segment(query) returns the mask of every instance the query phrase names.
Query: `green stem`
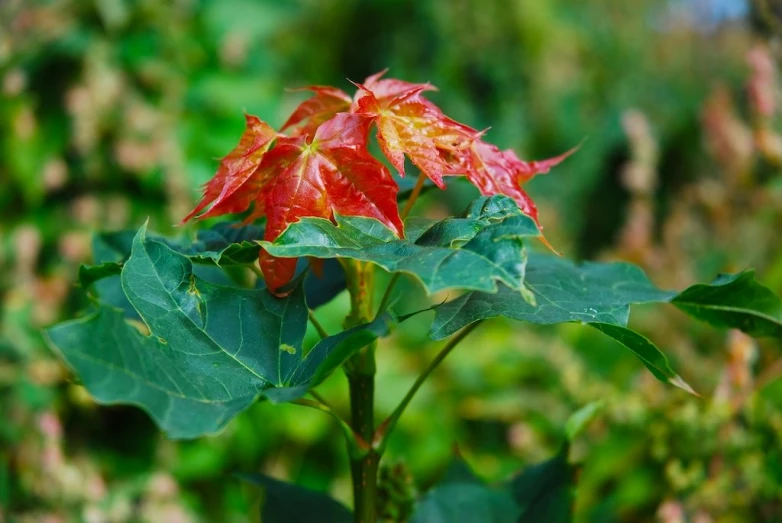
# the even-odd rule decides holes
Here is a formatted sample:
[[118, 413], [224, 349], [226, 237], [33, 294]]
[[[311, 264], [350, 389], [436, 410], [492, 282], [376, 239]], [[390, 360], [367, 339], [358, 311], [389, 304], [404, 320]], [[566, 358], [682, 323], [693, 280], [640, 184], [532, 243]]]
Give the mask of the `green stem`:
[[317, 319], [315, 315], [313, 310], [309, 309], [308, 312], [309, 321], [310, 321], [318, 333], [321, 339], [326, 339], [329, 335], [327, 331], [326, 331]]
[[388, 437], [395, 427], [401, 416], [417, 392], [429, 376], [458, 344], [477, 327], [481, 324], [481, 320], [468, 326], [462, 330], [455, 336], [449, 340], [427, 367], [418, 377], [400, 403], [388, 418], [381, 423], [372, 439], [372, 445], [378, 452], [382, 453], [385, 447]]
[[384, 312], [387, 308], [391, 300], [393, 290], [398, 281], [401, 276], [401, 273], [395, 273], [389, 282], [383, 295], [379, 306], [375, 315], [378, 316]]
[[337, 421], [339, 426], [345, 436], [350, 455], [359, 459], [369, 452], [370, 447], [366, 440], [355, 433], [349, 424], [341, 417], [325, 404], [315, 401], [300, 398], [292, 401], [292, 403], [298, 405], [321, 411], [330, 415], [333, 419]]
[[[351, 425], [353, 432], [365, 442], [370, 442], [375, 430], [374, 423], [374, 383], [376, 342], [373, 342], [351, 357], [345, 366], [349, 386], [351, 413]], [[380, 453], [371, 448], [362, 456], [351, 456], [351, 470], [354, 499], [354, 517], [356, 523], [375, 523], [377, 518], [377, 475]], [[374, 282], [374, 267], [369, 263], [346, 260], [344, 265], [347, 278], [347, 285], [351, 299], [351, 311], [346, 320], [345, 328], [348, 328], [368, 322], [372, 318]]]
[[405, 206], [400, 214], [401, 219], [403, 220], [407, 217], [421, 192], [426, 179], [425, 173], [420, 173], [415, 186], [406, 202]]

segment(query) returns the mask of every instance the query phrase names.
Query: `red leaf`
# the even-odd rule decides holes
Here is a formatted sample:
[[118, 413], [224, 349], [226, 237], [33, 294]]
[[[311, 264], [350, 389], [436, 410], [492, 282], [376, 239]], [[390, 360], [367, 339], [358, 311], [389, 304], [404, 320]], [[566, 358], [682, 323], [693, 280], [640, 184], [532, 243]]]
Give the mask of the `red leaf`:
[[296, 90], [311, 90], [316, 94], [300, 104], [281, 128], [281, 131], [305, 122], [294, 134], [312, 136], [319, 125], [328, 120], [338, 113], [348, 111], [352, 102], [351, 97], [340, 89], [327, 86], [311, 86]]
[[[254, 216], [266, 215], [267, 219], [265, 239], [272, 242], [290, 224], [304, 217], [318, 217], [332, 219], [335, 212], [346, 215], [376, 218], [402, 236], [403, 225], [399, 216], [396, 198], [398, 187], [386, 168], [367, 151], [366, 144], [370, 120], [357, 114], [339, 113], [318, 128], [310, 145], [303, 137], [279, 138], [275, 147], [267, 154], [254, 176], [254, 184], [258, 189]], [[295, 259], [278, 259], [262, 253], [261, 264], [268, 287], [275, 293], [290, 280], [295, 269]]]
[[556, 157], [547, 160], [527, 162], [521, 161], [511, 149], [501, 151], [495, 146], [475, 138], [470, 149], [469, 165], [466, 170], [466, 177], [485, 195], [503, 194], [512, 198], [516, 201], [522, 211], [538, 222], [538, 215], [536, 206], [526, 192], [520, 186], [536, 175], [546, 173], [578, 149], [576, 148]]
[[452, 174], [454, 167], [448, 161], [448, 154], [465, 148], [478, 132], [446, 117], [438, 107], [420, 95], [423, 91], [436, 89], [429, 84], [414, 84], [392, 79], [380, 79], [381, 72], [372, 76], [363, 84], [357, 84], [359, 89], [353, 109], [357, 113], [375, 119], [378, 131], [378, 140], [383, 152], [400, 174], [404, 175], [404, 159], [405, 155], [440, 188], [444, 188], [443, 175]]
[[275, 130], [255, 116], [246, 114], [246, 128], [237, 147], [222, 159], [216, 175], [205, 185], [203, 197], [199, 204], [181, 221], [184, 223], [211, 205], [208, 211], [198, 217], [203, 218], [225, 214], [242, 212], [248, 209], [253, 199], [253, 193], [246, 191], [246, 185], [261, 162], [277, 134]]

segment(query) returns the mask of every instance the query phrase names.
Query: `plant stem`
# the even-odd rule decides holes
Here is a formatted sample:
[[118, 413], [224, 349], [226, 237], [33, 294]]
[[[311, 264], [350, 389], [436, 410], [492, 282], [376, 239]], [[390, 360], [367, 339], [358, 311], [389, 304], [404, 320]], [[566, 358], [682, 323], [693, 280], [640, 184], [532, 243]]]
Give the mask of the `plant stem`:
[[315, 401], [300, 398], [291, 402], [298, 405], [314, 409], [328, 414], [337, 421], [345, 436], [350, 455], [360, 459], [370, 450], [370, 446], [365, 439], [357, 435], [346, 421], [325, 404]]
[[425, 173], [420, 173], [415, 186], [407, 200], [405, 206], [399, 215], [403, 221], [408, 215], [420, 194], [426, 179]]
[[308, 316], [310, 321], [318, 333], [321, 339], [325, 339], [329, 336], [327, 331], [323, 327], [317, 319], [315, 315], [313, 310], [309, 309], [308, 312]]
[[449, 340], [447, 344], [439, 351], [436, 357], [432, 360], [424, 371], [420, 374], [403, 399], [397, 407], [388, 418], [381, 423], [372, 439], [372, 445], [377, 451], [382, 453], [385, 447], [388, 437], [395, 427], [399, 419], [419, 389], [429, 376], [459, 343], [476, 328], [483, 322], [479, 321], [466, 327], [455, 336]]
[[379, 306], [375, 315], [378, 316], [386, 310], [391, 300], [393, 290], [398, 281], [401, 276], [401, 273], [395, 273], [390, 280], [383, 295]]
[[[351, 410], [351, 426], [354, 433], [364, 441], [369, 443], [374, 434], [374, 383], [376, 342], [373, 342], [351, 357], [345, 366], [349, 387]], [[377, 516], [377, 473], [380, 454], [370, 446], [364, 456], [351, 456], [351, 470], [354, 499], [354, 517], [356, 523], [375, 523]], [[347, 260], [344, 265], [346, 270], [347, 284], [351, 299], [351, 310], [346, 320], [346, 329], [372, 320], [374, 281], [374, 266], [365, 262]]]

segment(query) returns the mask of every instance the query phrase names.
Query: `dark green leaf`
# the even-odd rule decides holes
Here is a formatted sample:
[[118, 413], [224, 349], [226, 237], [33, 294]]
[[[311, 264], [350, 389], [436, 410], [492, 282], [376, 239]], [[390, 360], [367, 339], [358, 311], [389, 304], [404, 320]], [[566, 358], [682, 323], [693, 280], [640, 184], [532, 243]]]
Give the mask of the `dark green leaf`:
[[516, 523], [521, 511], [506, 487], [494, 488], [486, 485], [476, 477], [469, 467], [460, 457], [451, 464], [442, 482], [426, 493], [417, 503], [410, 523], [471, 523], [475, 522], [498, 523]]
[[761, 285], [754, 278], [754, 271], [750, 270], [732, 275], [727, 274], [721, 275], [710, 284], [695, 284], [671, 300], [674, 305], [688, 314], [713, 326], [739, 329], [755, 337], [769, 336], [782, 338], [782, 300], [768, 288]]
[[547, 461], [527, 468], [520, 474], [512, 479], [509, 483], [513, 497], [521, 508], [521, 514], [515, 521], [519, 523], [566, 523], [571, 521], [572, 508], [574, 491], [574, 470], [567, 460], [567, 446], [557, 456]]
[[90, 392], [102, 403], [134, 403], [147, 410], [157, 423], [173, 437], [186, 438], [217, 431], [261, 394], [275, 401], [286, 401], [299, 397], [325, 377], [353, 353], [388, 330], [388, 316], [322, 340], [305, 355], [302, 348], [307, 324], [307, 309], [301, 285], [284, 299], [275, 298], [265, 290], [229, 288], [210, 284], [193, 275], [193, 262], [159, 241], [146, 238], [143, 227], [135, 238], [131, 254], [122, 271], [122, 284], [125, 294], [150, 331], [147, 337], [123, 319], [122, 312], [102, 304], [93, 315], [56, 326], [48, 331], [52, 343], [76, 371]]
[[752, 271], [718, 277], [712, 284], [697, 284], [678, 294], [656, 288], [639, 268], [625, 263], [586, 263], [579, 265], [558, 257], [538, 253], [529, 255], [525, 285], [534, 296], [536, 304], [522, 298], [519, 293], [504, 287], [495, 294], [472, 292], [439, 306], [429, 335], [435, 339], [441, 339], [476, 321], [499, 316], [540, 324], [577, 322], [590, 325], [611, 337], [635, 353], [656, 377], [692, 392], [691, 388], [672, 369], [663, 353], [647, 338], [627, 328], [631, 304], [669, 301], [692, 316], [716, 326], [740, 329], [754, 336], [782, 336], [782, 300], [770, 290], [756, 282]]
[[211, 228], [197, 231], [195, 242], [190, 243], [183, 241], [166, 241], [171, 248], [189, 257], [195, 262], [212, 262], [218, 265], [245, 264], [253, 263], [257, 261], [260, 249], [258, 241], [263, 238], [264, 228], [253, 225], [238, 226], [233, 223], [220, 222]]
[[589, 325], [606, 334], [633, 352], [652, 373], [659, 380], [676, 386], [693, 394], [698, 395], [671, 367], [667, 358], [650, 340], [638, 333], [624, 326], [608, 323], [594, 322]]
[[668, 302], [676, 293], [657, 289], [639, 268], [625, 263], [586, 263], [579, 265], [555, 256], [534, 253], [529, 256], [525, 284], [535, 297], [536, 305], [532, 305], [513, 290], [504, 288], [495, 294], [472, 292], [439, 306], [431, 331], [431, 337], [441, 339], [478, 320], [499, 316], [540, 324], [552, 324], [566, 322], [577, 322], [592, 325], [632, 350], [658, 378], [692, 391], [671, 368], [664, 354], [647, 339], [626, 328], [631, 303]]
[[325, 259], [322, 265], [322, 274], [318, 275], [311, 269], [307, 274], [304, 281], [304, 289], [308, 305], [311, 309], [315, 309], [327, 303], [339, 294], [346, 289], [346, 277], [343, 269], [340, 263], [334, 259]]
[[418, 279], [430, 294], [447, 289], [472, 289], [495, 292], [499, 281], [516, 290], [523, 289], [525, 258], [523, 250], [523, 239], [538, 236], [539, 232], [533, 220], [521, 212], [513, 201], [503, 196], [478, 198], [467, 210], [463, 218], [452, 218], [432, 225], [412, 242], [406, 239], [399, 239], [378, 221], [367, 218], [336, 216], [336, 225], [330, 221], [316, 218], [306, 218], [289, 226], [274, 243], [263, 242], [264, 248], [273, 256], [286, 257], [349, 258], [372, 262], [389, 271], [407, 273]]
[[241, 476], [245, 479], [261, 487], [264, 491], [260, 514], [260, 523], [282, 523], [305, 522], [334, 523], [353, 523], [353, 517], [350, 511], [344, 506], [326, 494], [288, 483], [260, 474]]
[[114, 276], [119, 277], [123, 264], [120, 262], [105, 262], [98, 265], [81, 265], [79, 271], [79, 280], [82, 287], [86, 289], [96, 282], [100, 280]]

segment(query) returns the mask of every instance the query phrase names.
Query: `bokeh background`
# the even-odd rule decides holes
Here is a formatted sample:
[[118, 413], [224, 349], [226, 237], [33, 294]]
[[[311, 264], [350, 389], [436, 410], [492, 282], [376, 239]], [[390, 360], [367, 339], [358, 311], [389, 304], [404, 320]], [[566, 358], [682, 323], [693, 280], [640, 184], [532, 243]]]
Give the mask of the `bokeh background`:
[[[79, 263], [89, 262], [92, 232], [137, 227], [149, 216], [154, 230], [172, 231], [243, 130], [243, 110], [278, 125], [305, 95], [284, 88], [329, 83], [344, 88], [388, 66], [393, 77], [439, 86], [432, 98], [451, 116], [476, 128], [491, 127], [487, 139], [528, 159], [547, 158], [584, 141], [580, 151], [552, 173], [529, 184], [549, 239], [570, 258], [630, 260], [644, 267], [659, 285], [679, 288], [722, 272], [756, 266], [761, 282], [782, 292], [782, 145], [778, 70], [782, 3], [775, 0], [171, 0], [5, 0], [0, 3], [0, 522], [249, 521], [259, 494], [232, 476], [236, 471], [261, 471], [350, 499], [348, 469], [340, 434], [328, 417], [296, 406], [255, 405], [218, 436], [184, 443], [166, 440], [139, 409], [97, 405], [45, 345], [40, 328], [77, 315], [86, 304], [75, 282]], [[657, 382], [627, 350], [578, 326], [538, 329], [498, 321], [482, 328], [442, 366], [408, 409], [384, 459], [422, 490], [435, 481], [457, 447], [481, 476], [492, 482], [556, 452], [567, 415], [590, 401], [603, 400], [606, 408], [572, 449], [572, 458], [582, 463], [576, 500], [578, 522], [782, 522], [782, 359], [781, 345], [697, 326], [672, 309], [635, 309], [632, 324], [664, 348], [678, 370], [704, 397], [697, 398]], [[428, 318], [421, 318], [381, 346], [377, 409], [389, 413], [437, 348], [425, 339]], [[461, 210], [476, 193], [455, 181], [449, 191], [424, 197], [415, 211], [436, 216]], [[344, 378], [334, 375], [322, 390], [345, 413]], [[328, 328], [336, 328], [347, 303], [340, 298], [320, 312]]]

